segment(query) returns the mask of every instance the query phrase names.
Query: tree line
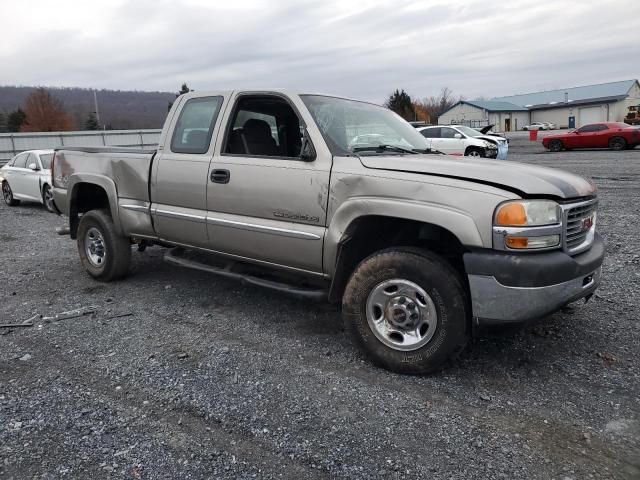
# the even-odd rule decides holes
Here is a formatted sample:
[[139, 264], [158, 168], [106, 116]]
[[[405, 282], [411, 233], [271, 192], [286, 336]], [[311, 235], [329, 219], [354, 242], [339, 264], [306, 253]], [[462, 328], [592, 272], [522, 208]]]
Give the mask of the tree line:
[[[77, 129], [76, 123], [67, 112], [62, 102], [54, 96], [45, 88], [36, 88], [32, 93], [28, 95], [21, 106], [6, 115], [0, 112], [0, 132], [38, 132], [69, 131]], [[86, 130], [95, 130], [99, 128], [95, 112], [89, 112], [80, 128]]]
[[[99, 124], [95, 111], [86, 112], [84, 118], [79, 119], [77, 113], [73, 115], [69, 114], [61, 100], [52, 94], [46, 89], [41, 87], [34, 90], [25, 98], [21, 106], [8, 113], [0, 112], [0, 132], [42, 132], [57, 131], [110, 129], [114, 128], [110, 123]], [[421, 100], [415, 100], [403, 89], [397, 89], [389, 96], [384, 105], [395, 112], [408, 121], [420, 121], [428, 123], [437, 123], [437, 118], [463, 98], [460, 96], [456, 97], [449, 88], [444, 87], [438, 95], [426, 97]], [[157, 124], [150, 127], [146, 125], [133, 125], [126, 123], [115, 128], [159, 128], [164, 117]], [[179, 91], [174, 95], [175, 99], [182, 94], [192, 91], [184, 82]], [[166, 112], [171, 109], [173, 102], [169, 98], [167, 108]], [[122, 94], [130, 94], [135, 92], [122, 92]], [[145, 95], [146, 91], [139, 94]]]
[[428, 123], [437, 124], [438, 117], [464, 98], [461, 96], [456, 97], [448, 87], [444, 87], [438, 95], [426, 97], [421, 100], [413, 100], [409, 94], [403, 89], [400, 90], [396, 89], [388, 98], [384, 105], [395, 112], [407, 121], [419, 121]]

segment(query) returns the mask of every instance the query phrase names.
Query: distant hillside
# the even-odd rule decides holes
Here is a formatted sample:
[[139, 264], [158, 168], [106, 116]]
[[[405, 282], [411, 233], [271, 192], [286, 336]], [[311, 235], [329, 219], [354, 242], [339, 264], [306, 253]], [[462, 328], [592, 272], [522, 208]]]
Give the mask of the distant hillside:
[[[100, 119], [101, 124], [113, 129], [128, 129], [161, 128], [167, 114], [169, 102], [175, 100], [175, 94], [167, 92], [155, 92], [98, 90], [97, 94]], [[88, 114], [94, 110], [94, 103], [93, 90], [81, 88], [65, 88], [45, 87], [51, 95], [62, 101], [66, 110], [72, 117], [78, 129], [82, 129]], [[23, 105], [25, 98], [37, 87], [30, 87], [0, 86], [0, 112], [7, 114]]]

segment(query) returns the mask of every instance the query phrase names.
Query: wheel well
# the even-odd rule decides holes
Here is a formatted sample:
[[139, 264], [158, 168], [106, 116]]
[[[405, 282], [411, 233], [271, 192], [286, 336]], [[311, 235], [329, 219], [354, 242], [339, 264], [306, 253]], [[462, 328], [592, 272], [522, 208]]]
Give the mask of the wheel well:
[[360, 262], [375, 252], [389, 247], [405, 247], [409, 246], [423, 248], [440, 255], [454, 267], [461, 275], [463, 281], [466, 285], [466, 279], [463, 260], [463, 254], [466, 250], [457, 237], [450, 231], [437, 225], [424, 222], [391, 217], [377, 216], [365, 216], [357, 219], [350, 224], [343, 235], [339, 245], [336, 260], [336, 268], [334, 273], [329, 296], [330, 302], [340, 302], [350, 276]]
[[105, 190], [99, 185], [87, 183], [80, 183], [74, 187], [71, 198], [69, 215], [70, 225], [70, 237], [76, 239], [80, 215], [94, 209], [103, 209], [110, 210], [109, 198]]
[[482, 147], [476, 146], [467, 146], [465, 150], [465, 155], [467, 155], [469, 151], [473, 150], [477, 150], [481, 152], [484, 150]]

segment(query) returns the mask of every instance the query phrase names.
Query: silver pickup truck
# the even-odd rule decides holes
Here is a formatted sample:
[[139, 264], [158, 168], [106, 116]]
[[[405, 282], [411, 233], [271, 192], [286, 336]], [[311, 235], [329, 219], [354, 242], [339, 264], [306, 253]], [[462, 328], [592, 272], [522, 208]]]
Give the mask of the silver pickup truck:
[[154, 244], [169, 247], [165, 260], [294, 294], [341, 304], [344, 320], [356, 343], [379, 365], [397, 372], [422, 373], [435, 369], [461, 351], [476, 326], [482, 323], [519, 322], [544, 316], [577, 299], [590, 296], [599, 284], [605, 245], [595, 230], [597, 198], [593, 183], [566, 172], [510, 162], [450, 157], [429, 151], [426, 139], [396, 114], [378, 105], [337, 97], [276, 91], [228, 91], [184, 94], [176, 101], [168, 116], [156, 150], [114, 148], [61, 148], [53, 160], [54, 203], [69, 219], [70, 238], [76, 239], [81, 262], [91, 276], [107, 282], [126, 276], [135, 244], [141, 250]]

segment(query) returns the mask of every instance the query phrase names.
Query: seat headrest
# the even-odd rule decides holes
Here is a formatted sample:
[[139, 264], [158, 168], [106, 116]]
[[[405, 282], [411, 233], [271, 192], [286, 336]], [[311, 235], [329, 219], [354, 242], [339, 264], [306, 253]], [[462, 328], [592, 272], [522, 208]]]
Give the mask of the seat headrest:
[[253, 138], [264, 138], [268, 137], [272, 138], [271, 128], [267, 122], [263, 120], [253, 118], [246, 121], [243, 128], [243, 133]]

